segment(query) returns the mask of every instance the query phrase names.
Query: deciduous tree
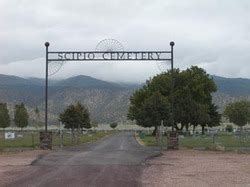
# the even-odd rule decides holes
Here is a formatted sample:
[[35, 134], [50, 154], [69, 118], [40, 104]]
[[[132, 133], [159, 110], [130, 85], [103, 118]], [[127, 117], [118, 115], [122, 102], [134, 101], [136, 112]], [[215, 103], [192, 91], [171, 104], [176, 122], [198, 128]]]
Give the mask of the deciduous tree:
[[59, 115], [59, 119], [65, 126], [65, 128], [70, 129], [72, 129], [73, 132], [75, 128], [76, 129], [80, 130], [82, 128], [91, 128], [89, 113], [87, 109], [87, 108], [80, 103], [78, 102], [74, 105], [69, 105], [64, 111], [64, 112]]
[[242, 129], [242, 127], [246, 125], [249, 121], [250, 123], [250, 102], [248, 101], [236, 101], [238, 102], [231, 103], [227, 105], [225, 109], [224, 114], [229, 120], [231, 122], [238, 126]]
[[[156, 76], [147, 82], [142, 88], [137, 90], [130, 98], [130, 105], [128, 113], [128, 119], [135, 120], [138, 125], [146, 127], [159, 125], [161, 120], [164, 120], [164, 125], [172, 126], [177, 130], [182, 130], [185, 126], [187, 130], [191, 124], [194, 128], [198, 125], [201, 125], [204, 133], [205, 126], [211, 126], [218, 122], [219, 116], [217, 112], [217, 108], [212, 105], [212, 93], [216, 91], [216, 85], [210, 76], [201, 68], [194, 66], [183, 71], [175, 69], [173, 73], [170, 71]], [[174, 86], [173, 93], [171, 93], [172, 79], [174, 77]], [[156, 102], [159, 107], [152, 107]], [[173, 101], [173, 111], [170, 107]], [[154, 97], [157, 92], [158, 96]], [[164, 116], [159, 114], [164, 113]]]

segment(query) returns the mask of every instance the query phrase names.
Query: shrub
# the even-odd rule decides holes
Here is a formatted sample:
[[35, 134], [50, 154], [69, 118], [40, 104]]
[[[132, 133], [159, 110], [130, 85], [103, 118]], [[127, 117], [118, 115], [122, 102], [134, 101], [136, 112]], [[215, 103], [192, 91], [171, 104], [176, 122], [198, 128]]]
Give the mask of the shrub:
[[118, 124], [114, 122], [110, 124], [110, 126], [113, 130], [114, 129], [116, 128]]
[[229, 132], [233, 132], [233, 126], [231, 125], [227, 125], [226, 127], [226, 131]]

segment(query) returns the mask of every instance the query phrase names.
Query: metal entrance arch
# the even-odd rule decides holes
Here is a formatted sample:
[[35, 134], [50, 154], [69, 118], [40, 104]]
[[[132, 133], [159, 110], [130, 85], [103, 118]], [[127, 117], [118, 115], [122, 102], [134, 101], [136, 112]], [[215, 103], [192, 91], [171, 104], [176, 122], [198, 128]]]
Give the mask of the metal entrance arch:
[[[55, 62], [78, 61], [166, 61], [171, 63], [171, 71], [173, 76], [173, 58], [174, 58], [173, 53], [173, 48], [175, 44], [172, 40], [170, 43], [170, 50], [166, 51], [130, 51], [123, 51], [118, 48], [118, 50], [96, 51], [49, 51], [50, 42], [45, 42], [46, 52], [46, 64], [45, 87], [45, 132], [47, 132], [48, 128], [48, 78], [49, 74], [48, 69], [50, 61], [51, 62]], [[173, 100], [171, 106], [172, 111], [171, 113], [173, 114]], [[173, 77], [172, 78], [172, 92], [173, 90]]]

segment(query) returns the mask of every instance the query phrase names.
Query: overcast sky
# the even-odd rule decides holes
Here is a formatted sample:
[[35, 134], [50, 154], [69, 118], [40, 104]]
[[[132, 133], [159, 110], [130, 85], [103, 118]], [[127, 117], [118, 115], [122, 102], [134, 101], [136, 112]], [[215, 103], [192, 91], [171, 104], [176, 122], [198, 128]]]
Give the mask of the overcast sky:
[[[250, 78], [250, 0], [138, 0], [52, 0], [0, 0], [0, 73], [28, 77], [44, 77], [45, 61], [45, 52], [44, 41], [50, 41], [50, 50], [94, 50], [98, 42], [106, 38], [113, 38], [121, 42], [125, 50], [170, 50], [169, 43], [172, 39], [176, 43], [175, 50], [175, 67], [184, 69], [192, 65], [197, 65], [206, 69], [208, 73], [228, 77], [239, 77]], [[81, 74], [111, 81], [130, 82], [143, 82], [150, 77], [161, 72], [158, 64], [154, 62], [69, 62], [64, 64], [60, 71], [51, 78], [63, 78]]]

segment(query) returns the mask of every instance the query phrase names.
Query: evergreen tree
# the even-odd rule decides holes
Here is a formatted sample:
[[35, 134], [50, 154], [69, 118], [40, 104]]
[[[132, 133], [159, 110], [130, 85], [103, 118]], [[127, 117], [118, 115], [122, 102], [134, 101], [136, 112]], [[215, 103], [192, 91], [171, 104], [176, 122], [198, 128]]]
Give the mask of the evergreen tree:
[[10, 126], [10, 119], [9, 112], [7, 106], [7, 104], [5, 103], [0, 103], [0, 128], [4, 128], [5, 130], [5, 128]]
[[34, 111], [35, 115], [35, 117], [33, 121], [34, 124], [36, 124], [36, 126], [39, 126], [40, 120], [40, 112], [37, 106]]
[[22, 103], [18, 105], [15, 105], [14, 121], [16, 126], [22, 129], [23, 129], [23, 128], [28, 126], [29, 118], [29, 116], [26, 108], [24, 107], [26, 106]]
[[37, 106], [34, 111], [38, 119], [40, 116], [40, 112]]

